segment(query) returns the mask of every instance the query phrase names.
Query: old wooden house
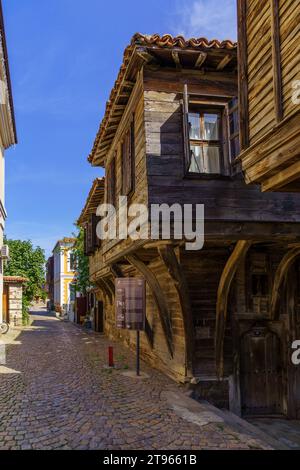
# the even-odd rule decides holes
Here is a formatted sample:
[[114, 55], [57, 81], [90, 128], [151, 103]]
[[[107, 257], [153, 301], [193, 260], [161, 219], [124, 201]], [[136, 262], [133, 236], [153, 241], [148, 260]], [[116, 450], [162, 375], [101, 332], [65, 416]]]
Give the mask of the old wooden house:
[[[102, 269], [103, 266], [100, 240], [96, 237], [96, 224], [98, 220], [96, 216], [96, 212], [99, 205], [104, 202], [105, 178], [96, 178], [93, 183], [84, 207], [76, 224], [85, 228], [85, 254], [89, 257], [91, 286], [88, 290], [86, 299], [77, 299], [77, 314], [76, 322], [80, 324], [80, 319], [84, 313], [88, 313], [91, 323], [92, 328], [97, 332], [102, 333], [104, 330], [104, 310], [103, 293], [98, 289], [96, 280], [98, 277], [97, 271]], [[101, 283], [101, 276], [100, 274], [98, 284]]]
[[242, 151], [240, 156], [247, 183], [260, 183], [262, 191], [291, 191], [300, 192], [300, 26], [300, 2], [296, 0], [238, 0], [239, 20], [239, 64], [241, 144]]
[[[300, 416], [300, 374], [291, 361], [291, 341], [300, 336], [300, 196], [288, 193], [261, 193], [259, 186], [246, 184], [243, 175], [235, 162], [239, 152], [238, 108], [237, 45], [230, 41], [209, 41], [203, 38], [186, 40], [182, 37], [136, 34], [125, 51], [123, 64], [107, 104], [106, 111], [89, 158], [91, 165], [106, 168], [105, 189], [92, 189], [81, 222], [86, 228], [87, 251], [90, 256], [90, 276], [97, 289], [97, 300], [102, 302], [104, 329], [109, 336], [134, 347], [135, 335], [129, 331], [116, 329], [114, 278], [129, 276], [144, 277], [147, 283], [147, 314], [146, 329], [141, 338], [143, 358], [178, 381], [192, 383], [200, 396], [240, 414]], [[154, 204], [205, 204], [205, 243], [202, 250], [187, 251], [184, 239], [119, 239], [98, 241], [96, 237], [96, 207], [102, 201], [114, 204], [120, 216], [119, 196], [127, 196], [129, 203]]]

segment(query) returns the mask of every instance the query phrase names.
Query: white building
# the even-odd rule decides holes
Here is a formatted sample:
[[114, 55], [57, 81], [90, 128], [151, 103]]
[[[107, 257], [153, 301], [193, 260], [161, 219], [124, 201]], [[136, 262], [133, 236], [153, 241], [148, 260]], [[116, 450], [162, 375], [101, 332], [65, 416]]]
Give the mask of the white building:
[[57, 242], [53, 251], [54, 261], [54, 303], [56, 312], [63, 313], [67, 313], [71, 321], [74, 321], [74, 305], [75, 299], [74, 280], [76, 272], [76, 262], [73, 250], [75, 239], [71, 238], [65, 238]]
[[7, 49], [1, 0], [0, 1], [0, 324], [3, 320], [3, 264], [8, 255], [7, 247], [3, 247], [3, 235], [6, 217], [5, 202], [5, 171], [4, 154], [6, 149], [17, 143], [17, 139], [11, 86], [9, 70]]

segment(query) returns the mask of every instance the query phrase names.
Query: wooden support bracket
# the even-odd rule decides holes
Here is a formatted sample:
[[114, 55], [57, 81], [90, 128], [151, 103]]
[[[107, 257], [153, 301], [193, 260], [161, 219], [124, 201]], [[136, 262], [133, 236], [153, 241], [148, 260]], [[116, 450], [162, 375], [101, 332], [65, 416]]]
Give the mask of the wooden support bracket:
[[292, 249], [287, 253], [284, 256], [277, 269], [274, 280], [271, 299], [271, 305], [270, 309], [271, 313], [271, 319], [274, 320], [278, 319], [279, 315], [279, 307], [280, 293], [280, 289], [287, 274], [290, 268], [293, 264], [298, 256], [300, 256], [300, 248], [298, 247]]
[[215, 345], [216, 361], [216, 372], [219, 379], [223, 378], [224, 372], [224, 340], [226, 324], [228, 303], [228, 298], [233, 279], [240, 264], [247, 253], [252, 243], [251, 241], [240, 240], [237, 243], [223, 270], [220, 281], [217, 296], [216, 319]]
[[187, 374], [192, 377], [193, 374], [193, 358], [195, 342], [194, 328], [188, 286], [184, 274], [176, 256], [173, 245], [165, 245], [158, 247], [158, 252], [173, 281], [179, 296], [184, 327], [185, 340], [186, 360]]
[[168, 350], [173, 359], [174, 353], [173, 340], [172, 329], [170, 319], [170, 315], [168, 306], [165, 297], [164, 293], [159, 283], [153, 273], [146, 265], [146, 264], [135, 255], [129, 255], [125, 257], [129, 263], [133, 266], [144, 276], [149, 287], [150, 288], [157, 307], [161, 323], [167, 344]]

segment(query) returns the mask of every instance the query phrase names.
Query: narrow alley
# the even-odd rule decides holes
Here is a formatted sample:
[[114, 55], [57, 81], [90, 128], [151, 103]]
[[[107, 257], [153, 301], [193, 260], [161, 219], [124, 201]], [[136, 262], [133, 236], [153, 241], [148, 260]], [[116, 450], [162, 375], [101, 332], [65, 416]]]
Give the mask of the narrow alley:
[[[7, 357], [6, 364], [0, 367], [0, 449], [122, 449], [267, 449], [271, 447], [247, 431], [240, 432], [200, 404], [188, 398], [201, 413], [195, 418], [196, 414], [184, 408], [184, 389], [160, 373], [142, 364], [142, 368], [149, 378], [137, 379], [126, 376], [126, 372], [134, 369], [135, 357], [129, 350], [114, 343], [116, 370], [104, 368], [107, 361], [107, 348], [111, 343], [104, 336], [86, 332], [71, 324], [60, 321], [44, 311], [34, 313], [32, 325], [22, 331], [16, 339], [6, 347]], [[175, 397], [172, 404], [169, 397]]]

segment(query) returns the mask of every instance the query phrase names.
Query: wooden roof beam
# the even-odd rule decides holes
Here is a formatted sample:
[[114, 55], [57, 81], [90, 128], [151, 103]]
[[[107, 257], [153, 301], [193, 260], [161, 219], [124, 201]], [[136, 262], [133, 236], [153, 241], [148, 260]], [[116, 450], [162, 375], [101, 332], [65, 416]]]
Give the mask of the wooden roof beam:
[[157, 60], [149, 50], [140, 48], [140, 49], [137, 50], [137, 56], [141, 58], [144, 62], [149, 63], [157, 63]]
[[197, 59], [195, 64], [195, 68], [196, 68], [200, 69], [202, 65], [203, 65], [207, 58], [207, 53], [203, 52], [200, 52]]
[[123, 98], [127, 98], [126, 99], [130, 97], [131, 92], [126, 92], [122, 91], [118, 96], [117, 99]]
[[120, 105], [115, 105], [113, 108], [113, 112], [115, 112], [117, 110], [124, 110], [126, 107], [126, 105], [122, 105], [118, 104]]
[[175, 63], [176, 67], [176, 69], [181, 69], [182, 67], [182, 65], [180, 61], [179, 53], [176, 51], [172, 51], [172, 57]]
[[227, 54], [222, 59], [218, 65], [217, 68], [218, 71], [222, 71], [232, 60], [232, 55]]
[[119, 126], [115, 124], [110, 123], [112, 124], [109, 123], [107, 127], [107, 130], [111, 130], [110, 131], [117, 128]]
[[[111, 136], [109, 136], [101, 142], [101, 148], [103, 143], [104, 144], [111, 142], [113, 138], [112, 134]], [[106, 146], [105, 147], [106, 149]]]
[[123, 87], [130, 88], [132, 89], [134, 87], [135, 83], [135, 82], [127, 80], [124, 80], [123, 85]]

